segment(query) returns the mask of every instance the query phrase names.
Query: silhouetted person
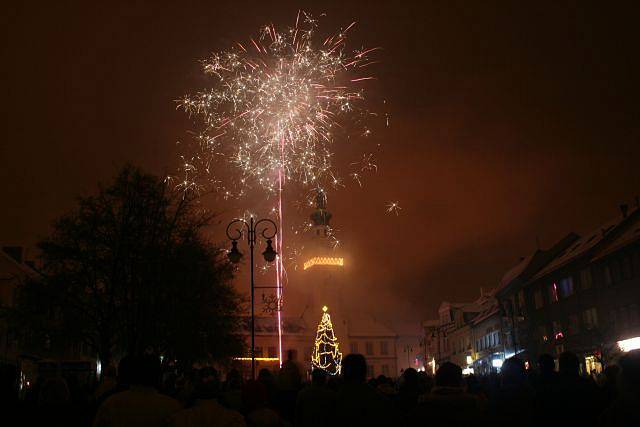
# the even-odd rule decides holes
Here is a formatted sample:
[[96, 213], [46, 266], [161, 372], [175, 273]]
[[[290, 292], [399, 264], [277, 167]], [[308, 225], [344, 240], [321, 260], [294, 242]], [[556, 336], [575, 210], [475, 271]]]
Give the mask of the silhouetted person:
[[465, 392], [463, 385], [461, 368], [457, 365], [450, 362], [445, 362], [436, 370], [435, 384], [430, 393], [423, 397], [409, 418], [409, 425], [426, 426], [465, 426], [481, 424], [484, 420], [478, 398]]
[[160, 380], [160, 360], [156, 357], [149, 354], [132, 358], [131, 365], [131, 385], [128, 390], [117, 393], [106, 399], [98, 409], [94, 422], [94, 427], [117, 427], [163, 426], [167, 424], [169, 416], [181, 409], [180, 403], [176, 400], [158, 393], [156, 388]]
[[217, 399], [220, 391], [220, 384], [217, 371], [212, 368], [205, 368], [200, 371], [194, 393], [194, 404], [190, 407], [177, 412], [171, 415], [169, 425], [172, 427], [188, 427], [192, 426], [197, 427], [215, 426], [224, 427], [241, 427], [245, 426], [245, 421], [243, 416], [238, 412], [234, 410], [226, 408], [219, 403]]
[[267, 392], [267, 398], [268, 406], [272, 408], [276, 408], [278, 399], [278, 390], [276, 382], [276, 378], [270, 370], [266, 368], [261, 368], [258, 374], [258, 381], [264, 385]]
[[242, 390], [242, 399], [246, 423], [250, 427], [280, 427], [284, 425], [282, 420], [277, 412], [267, 406], [267, 395], [266, 390], [263, 384], [254, 380], [249, 380], [244, 386]]
[[559, 405], [557, 394], [557, 390], [559, 381], [559, 376], [555, 369], [555, 360], [550, 354], [542, 354], [538, 360], [538, 366], [539, 372], [535, 380], [535, 391], [533, 411], [534, 421], [539, 424], [554, 422], [556, 415], [556, 410]]
[[601, 387], [603, 397], [606, 402], [606, 406], [608, 406], [614, 402], [618, 396], [618, 376], [620, 372], [620, 367], [617, 365], [609, 365], [604, 369], [602, 382]]
[[327, 387], [327, 373], [319, 368], [312, 371], [312, 380], [310, 385], [299, 392], [297, 398], [295, 414], [295, 425], [305, 427], [325, 427], [331, 425], [334, 421], [336, 394]]
[[391, 426], [397, 421], [391, 402], [379, 392], [365, 383], [367, 369], [365, 356], [358, 354], [349, 354], [342, 361], [343, 384], [337, 395], [336, 412], [336, 420], [338, 425], [343, 426]]
[[298, 365], [293, 359], [293, 354], [290, 350], [288, 353], [288, 360], [283, 363], [282, 367], [278, 373], [277, 380], [278, 395], [276, 407], [281, 416], [288, 422], [293, 423], [295, 415], [295, 411], [297, 395], [301, 388], [302, 382], [302, 378], [300, 369]]
[[397, 408], [404, 414], [409, 414], [417, 405], [419, 396], [423, 391], [420, 385], [418, 373], [415, 369], [409, 368], [404, 371], [400, 380], [400, 384], [397, 397]]
[[636, 426], [640, 425], [640, 350], [633, 350], [624, 355], [619, 362], [620, 369], [619, 380], [619, 395], [609, 407], [603, 412], [601, 420], [601, 425], [608, 427], [631, 426]]
[[73, 425], [77, 423], [78, 419], [78, 414], [72, 411], [71, 396], [66, 380], [61, 377], [57, 376], [44, 380], [38, 394], [36, 417], [36, 424], [45, 425]]
[[[595, 425], [600, 414], [603, 409], [601, 399], [599, 399], [597, 387], [591, 378], [580, 377], [580, 363], [578, 358], [573, 352], [563, 352], [559, 358], [559, 378], [556, 396], [557, 405], [554, 409], [554, 417], [562, 422], [585, 426]], [[585, 411], [584, 408], [590, 408], [592, 411]]]
[[501, 370], [501, 383], [499, 389], [491, 396], [490, 403], [490, 416], [493, 423], [500, 424], [514, 421], [520, 426], [533, 425], [532, 415], [533, 399], [534, 398], [533, 391], [528, 385], [524, 362], [519, 358], [514, 356], [504, 361]]
[[240, 372], [236, 369], [231, 369], [227, 374], [223, 388], [223, 392], [221, 397], [221, 401], [225, 406], [238, 411], [242, 411], [242, 393], [243, 381]]

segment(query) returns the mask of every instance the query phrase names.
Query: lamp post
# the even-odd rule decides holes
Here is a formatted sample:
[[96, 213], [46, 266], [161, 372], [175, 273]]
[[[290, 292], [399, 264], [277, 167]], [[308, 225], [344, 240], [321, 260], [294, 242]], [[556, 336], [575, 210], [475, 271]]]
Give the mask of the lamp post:
[[[239, 263], [243, 255], [237, 248], [237, 244], [244, 234], [245, 228], [247, 241], [250, 251], [250, 255], [251, 321], [251, 371], [252, 379], [255, 379], [255, 328], [254, 295], [255, 288], [254, 277], [254, 250], [257, 236], [259, 235], [266, 240], [267, 247], [262, 254], [264, 258], [267, 262], [272, 262], [276, 259], [277, 253], [272, 246], [272, 239], [277, 233], [277, 227], [274, 221], [267, 219], [262, 219], [255, 221], [252, 216], [248, 222], [243, 219], [236, 219], [229, 223], [226, 230], [226, 235], [232, 241], [232, 246], [227, 255], [230, 261], [235, 264]], [[261, 224], [264, 224], [264, 228], [258, 229]]]

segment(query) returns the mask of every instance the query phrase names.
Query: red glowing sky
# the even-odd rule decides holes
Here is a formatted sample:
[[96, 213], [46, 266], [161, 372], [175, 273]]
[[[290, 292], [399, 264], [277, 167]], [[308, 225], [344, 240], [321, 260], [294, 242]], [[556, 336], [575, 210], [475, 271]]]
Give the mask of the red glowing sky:
[[[176, 161], [175, 141], [182, 140], [192, 125], [172, 101], [202, 84], [196, 60], [250, 34], [263, 23], [290, 24], [299, 8], [327, 13], [323, 26], [332, 29], [358, 20], [354, 39], [383, 48], [375, 88], [388, 102], [392, 125], [376, 136], [382, 144], [378, 173], [366, 180], [363, 189], [356, 186], [332, 194], [329, 207], [352, 259], [349, 289], [383, 318], [415, 322], [432, 315], [440, 300], [469, 300], [479, 295], [479, 287], [494, 287], [506, 269], [536, 247], [536, 238], [545, 247], [570, 231], [585, 232], [617, 214], [617, 206], [640, 193], [640, 133], [637, 28], [623, 4], [607, 10], [570, 2], [537, 2], [533, 5], [459, 2], [423, 2], [419, 5], [398, 7], [399, 2], [367, 2], [367, 8], [345, 1], [302, 4], [291, 2], [230, 2], [225, 5], [202, 1], [188, 5], [138, 1], [128, 5], [90, 5], [84, 2], [43, 5], [16, 4], [6, 13], [8, 38], [4, 53], [8, 76], [3, 105], [6, 132], [0, 155], [1, 244], [30, 244], [46, 233], [51, 220], [73, 206], [75, 195], [95, 191], [97, 181], [106, 181], [127, 161], [157, 173], [172, 171]], [[397, 199], [402, 208], [399, 216], [386, 214], [385, 203]]]

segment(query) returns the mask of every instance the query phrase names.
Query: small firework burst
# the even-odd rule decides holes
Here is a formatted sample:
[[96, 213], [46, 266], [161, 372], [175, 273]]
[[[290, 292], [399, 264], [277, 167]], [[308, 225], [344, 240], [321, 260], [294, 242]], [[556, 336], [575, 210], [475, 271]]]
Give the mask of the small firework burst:
[[394, 213], [396, 216], [399, 215], [399, 211], [403, 209], [399, 206], [399, 201], [391, 201], [387, 203], [386, 208], [387, 213]]

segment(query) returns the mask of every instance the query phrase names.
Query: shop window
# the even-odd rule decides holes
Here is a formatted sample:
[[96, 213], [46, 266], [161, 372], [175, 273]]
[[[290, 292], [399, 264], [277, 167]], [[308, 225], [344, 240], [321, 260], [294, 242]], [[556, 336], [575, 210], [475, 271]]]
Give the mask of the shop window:
[[595, 356], [591, 355], [585, 357], [585, 365], [587, 375], [592, 373], [599, 374], [602, 372], [602, 365], [599, 360]]
[[580, 277], [581, 285], [582, 289], [590, 289], [592, 286], [592, 277], [590, 267], [587, 267], [580, 272]]

